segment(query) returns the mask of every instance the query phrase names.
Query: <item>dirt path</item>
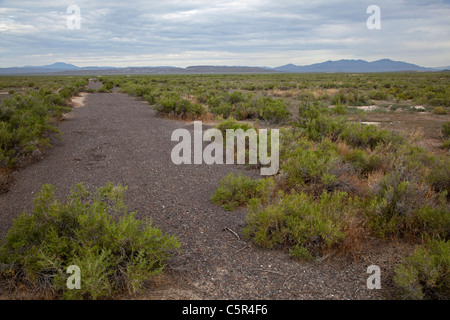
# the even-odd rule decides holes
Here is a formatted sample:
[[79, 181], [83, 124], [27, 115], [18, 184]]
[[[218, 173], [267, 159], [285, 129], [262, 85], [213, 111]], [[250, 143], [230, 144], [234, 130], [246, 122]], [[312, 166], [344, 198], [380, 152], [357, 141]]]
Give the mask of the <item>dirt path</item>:
[[[373, 264], [384, 265], [383, 257], [374, 257], [372, 261], [365, 259], [356, 263], [343, 259], [328, 259], [318, 264], [304, 263], [289, 259], [285, 252], [262, 250], [245, 241], [238, 239], [228, 228], [239, 234], [245, 223], [245, 210], [227, 212], [211, 203], [209, 198], [222, 178], [231, 171], [238, 172], [241, 168], [228, 165], [187, 165], [177, 166], [171, 163], [170, 154], [175, 142], [170, 141], [172, 131], [181, 127], [192, 127], [187, 123], [159, 118], [146, 103], [118, 93], [93, 93], [84, 97], [84, 106], [75, 108], [59, 126], [63, 134], [62, 140], [56, 143], [54, 148], [45, 152], [42, 160], [14, 173], [14, 180], [8, 193], [0, 195], [0, 237], [4, 236], [14, 218], [25, 209], [29, 211], [32, 206], [32, 200], [43, 184], [50, 183], [58, 188], [58, 196], [64, 197], [72, 185], [82, 181], [91, 190], [110, 181], [128, 186], [126, 202], [130, 210], [138, 211], [138, 217], [151, 216], [156, 227], [179, 237], [183, 251], [172, 259], [165, 275], [154, 281], [150, 289], [140, 298], [163, 299], [382, 299], [390, 297], [390, 289], [366, 290], [367, 266]], [[245, 174], [256, 176], [257, 172], [245, 170]]]

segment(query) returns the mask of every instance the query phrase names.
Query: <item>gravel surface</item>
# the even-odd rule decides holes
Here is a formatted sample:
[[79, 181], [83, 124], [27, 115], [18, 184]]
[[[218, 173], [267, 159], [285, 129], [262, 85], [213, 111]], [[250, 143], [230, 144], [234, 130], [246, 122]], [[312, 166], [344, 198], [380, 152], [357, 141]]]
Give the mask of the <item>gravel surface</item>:
[[[246, 209], [228, 212], [212, 204], [209, 199], [223, 177], [230, 172], [241, 172], [255, 178], [260, 172], [233, 165], [174, 165], [170, 157], [171, 151], [177, 142], [171, 142], [171, 134], [175, 129], [185, 127], [192, 131], [192, 124], [160, 118], [147, 103], [118, 93], [93, 93], [85, 96], [84, 105], [78, 104], [59, 125], [63, 139], [55, 142], [54, 147], [42, 153], [41, 160], [12, 173], [13, 181], [9, 186], [9, 191], [0, 195], [0, 237], [5, 235], [14, 218], [24, 210], [30, 212], [33, 199], [43, 184], [49, 183], [57, 187], [57, 196], [63, 198], [74, 184], [83, 182], [88, 189], [93, 190], [109, 181], [129, 186], [125, 200], [130, 210], [139, 212], [137, 217], [151, 216], [153, 224], [165, 232], [178, 236], [182, 246], [182, 252], [171, 259], [164, 275], [151, 281], [148, 289], [143, 295], [130, 298], [156, 299], [390, 299], [392, 291], [388, 282], [383, 282], [382, 290], [370, 290], [366, 289], [367, 267], [372, 264], [376, 264], [389, 274], [392, 261], [388, 261], [397, 250], [395, 246], [388, 248], [389, 255], [378, 253], [368, 254], [358, 259], [332, 257], [319, 263], [305, 263], [290, 259], [286, 252], [260, 249], [241, 237], [241, 231], [245, 224]], [[118, 297], [127, 300], [130, 296]]]

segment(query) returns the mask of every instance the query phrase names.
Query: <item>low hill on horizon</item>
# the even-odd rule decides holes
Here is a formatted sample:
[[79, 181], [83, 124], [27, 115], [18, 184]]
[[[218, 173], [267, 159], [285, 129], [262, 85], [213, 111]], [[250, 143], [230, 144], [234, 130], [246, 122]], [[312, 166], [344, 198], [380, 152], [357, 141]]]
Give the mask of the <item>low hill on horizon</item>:
[[450, 67], [434, 68], [428, 68], [405, 62], [387, 59], [383, 59], [371, 62], [363, 60], [351, 60], [344, 59], [335, 61], [330, 60], [325, 62], [302, 66], [291, 64], [287, 64], [276, 68], [260, 67], [238, 66], [214, 66], [210, 65], [198, 66], [191, 66], [184, 68], [167, 66], [145, 67], [127, 67], [123, 68], [106, 66], [102, 67], [97, 66], [81, 67], [62, 62], [57, 62], [51, 65], [39, 66], [32, 66], [0, 68], [0, 75], [27, 75], [32, 74], [36, 75], [45, 74], [76, 75], [98, 75], [143, 74], [203, 74], [240, 73], [244, 74], [249, 73], [349, 73], [397, 72], [407, 72], [411, 71], [420, 72], [424, 72], [441, 71]]

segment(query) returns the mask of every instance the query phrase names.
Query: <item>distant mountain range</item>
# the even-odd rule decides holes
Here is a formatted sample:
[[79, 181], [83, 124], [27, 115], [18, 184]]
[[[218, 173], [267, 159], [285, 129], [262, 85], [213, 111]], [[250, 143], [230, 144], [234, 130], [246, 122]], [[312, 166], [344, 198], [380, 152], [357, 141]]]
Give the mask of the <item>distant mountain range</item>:
[[274, 68], [262, 67], [230, 66], [192, 66], [185, 68], [172, 67], [168, 66], [160, 67], [128, 67], [124, 68], [91, 66], [93, 67], [80, 67], [62, 62], [58, 62], [50, 65], [42, 66], [28, 66], [22, 67], [0, 68], [0, 74], [5, 75], [35, 74], [88, 75], [99, 74], [103, 75], [122, 74], [212, 74], [235, 73], [338, 73], [362, 73], [385, 72], [404, 72], [409, 71], [426, 72], [450, 70], [450, 66], [437, 68], [428, 68], [409, 63], [387, 59], [370, 62], [363, 60], [348, 60], [328, 61], [309, 65], [301, 66], [290, 64]]

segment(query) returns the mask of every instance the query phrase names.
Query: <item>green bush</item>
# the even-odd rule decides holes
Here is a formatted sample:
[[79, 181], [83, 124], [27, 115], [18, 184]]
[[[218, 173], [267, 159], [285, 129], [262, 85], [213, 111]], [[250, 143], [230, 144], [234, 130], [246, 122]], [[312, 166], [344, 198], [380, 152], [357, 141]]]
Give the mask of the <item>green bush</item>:
[[[20, 155], [30, 153], [37, 148], [44, 148], [50, 146], [50, 139], [44, 136], [45, 133], [58, 131], [54, 124], [53, 118], [61, 116], [64, 111], [70, 110], [66, 105], [65, 99], [59, 94], [54, 93], [48, 89], [42, 89], [37, 92], [29, 92], [1, 101], [0, 110], [0, 166], [4, 165], [13, 166]], [[72, 88], [69, 92], [74, 92]]]
[[436, 205], [432, 205], [428, 204], [423, 206], [416, 210], [408, 226], [408, 228], [418, 235], [422, 236], [426, 235], [434, 239], [448, 239], [450, 231], [450, 209], [445, 200], [446, 193], [442, 193], [440, 203]]
[[258, 199], [252, 199], [249, 203], [249, 213], [246, 219], [247, 225], [244, 230], [244, 234], [260, 246], [266, 248], [290, 248], [290, 255], [300, 259], [310, 260], [314, 256], [320, 255], [323, 250], [342, 243], [346, 236], [345, 231], [347, 218], [355, 213], [357, 206], [355, 201], [348, 201], [346, 192], [339, 192], [329, 193], [323, 192], [318, 201], [305, 193], [279, 194], [275, 203], [264, 206]]
[[230, 104], [236, 104], [240, 102], [244, 101], [247, 99], [244, 93], [240, 91], [235, 91], [231, 93], [226, 95], [226, 99], [228, 100]]
[[256, 105], [257, 111], [259, 115], [259, 119], [268, 121], [274, 123], [280, 123], [284, 122], [289, 118], [290, 114], [287, 108], [287, 104], [282, 99], [262, 98], [257, 99]]
[[425, 246], [419, 247], [415, 250], [413, 254], [403, 260], [400, 264], [395, 267], [395, 272], [394, 281], [398, 289], [397, 293], [400, 299], [405, 299], [420, 300], [424, 299], [441, 300], [448, 300], [450, 297], [450, 279], [449, 275], [450, 269], [450, 242], [443, 240], [433, 240]]
[[341, 115], [346, 115], [348, 113], [347, 108], [347, 107], [348, 106], [339, 104], [337, 105], [333, 108], [332, 107], [332, 111], [334, 114]]
[[312, 103], [303, 101], [298, 110], [298, 116], [297, 125], [308, 138], [315, 141], [320, 141], [325, 137], [329, 138], [333, 141], [337, 140], [337, 139], [342, 132], [348, 125], [346, 119], [342, 117], [331, 117], [329, 108], [322, 104], [321, 102], [316, 101]]
[[211, 197], [212, 203], [222, 206], [226, 211], [231, 211], [240, 206], [246, 205], [251, 198], [259, 198], [266, 202], [274, 188], [274, 183], [271, 178], [255, 180], [240, 174], [236, 176], [232, 173], [230, 173], [221, 180], [219, 188], [214, 193]]
[[[36, 288], [49, 287], [67, 299], [89, 299], [106, 298], [123, 291], [134, 292], [138, 291], [149, 276], [160, 273], [164, 269], [165, 261], [180, 245], [175, 237], [163, 235], [161, 231], [151, 226], [150, 220], [138, 220], [134, 218], [135, 213], [129, 213], [123, 201], [125, 188], [108, 183], [105, 187], [100, 187], [92, 196], [80, 183], [73, 188], [65, 203], [56, 200], [54, 187], [45, 184], [34, 201], [34, 207], [30, 216], [24, 213], [15, 220], [0, 250], [0, 262], [7, 265], [9, 270], [20, 276], [15, 280], [33, 284]], [[65, 286], [68, 277], [67, 268], [73, 264], [81, 268], [81, 290], [70, 290]]]
[[372, 190], [372, 198], [368, 207], [367, 214], [369, 220], [368, 225], [376, 234], [382, 237], [394, 234], [401, 235], [409, 231], [411, 225], [414, 225], [415, 217], [417, 210], [425, 204], [429, 190], [426, 185], [421, 182], [420, 172], [408, 171], [405, 167], [398, 167], [384, 176], [378, 184], [371, 186]]
[[438, 157], [430, 167], [431, 170], [425, 180], [433, 187], [435, 191], [440, 192], [445, 191], [450, 197], [450, 159], [447, 157]]
[[436, 107], [433, 109], [433, 113], [439, 115], [445, 115], [447, 114], [447, 110], [443, 107]]
[[355, 149], [348, 152], [344, 157], [344, 161], [351, 163], [355, 169], [363, 174], [367, 174], [377, 169], [381, 164], [381, 159], [376, 155], [369, 155], [366, 151], [359, 149]]
[[108, 81], [102, 80], [103, 85], [97, 91], [97, 92], [102, 93], [110, 93], [114, 87], [114, 83], [110, 81]]
[[450, 139], [450, 122], [445, 122], [443, 125], [442, 131], [441, 131], [444, 138], [445, 139]]
[[317, 185], [327, 187], [331, 187], [337, 180], [336, 176], [331, 173], [331, 170], [341, 161], [335, 145], [327, 139], [316, 145], [305, 139], [298, 141], [297, 143], [297, 148], [287, 155], [287, 159], [282, 163], [281, 168], [282, 172], [286, 174], [288, 184], [293, 187], [299, 185], [303, 186], [312, 185]]
[[450, 150], [450, 139], [446, 140], [443, 142], [443, 143], [441, 148], [443, 149]]
[[178, 93], [172, 92], [170, 93], [164, 93], [158, 101], [154, 107], [157, 112], [162, 114], [179, 116], [183, 118], [197, 118], [202, 116], [206, 111], [202, 105], [198, 104], [192, 104], [189, 100], [183, 99]]
[[221, 131], [224, 137], [226, 136], [226, 131], [227, 129], [236, 130], [241, 129], [245, 132], [251, 129], [255, 129], [253, 126], [245, 122], [239, 122], [234, 119], [235, 118], [230, 117], [230, 118], [218, 124], [218, 125], [215, 127]]
[[387, 130], [377, 128], [375, 125], [367, 125], [356, 123], [348, 124], [345, 129], [344, 129], [339, 137], [350, 145], [354, 147], [361, 148], [369, 148], [373, 150], [377, 145], [382, 144], [386, 144], [391, 143], [395, 145], [402, 144], [403, 140], [400, 136], [394, 133]]
[[233, 110], [233, 106], [230, 104], [226, 102], [220, 102], [220, 103], [218, 106], [214, 107], [210, 107], [211, 114], [212, 113], [218, 115], [220, 115], [225, 118], [228, 118], [231, 114]]

